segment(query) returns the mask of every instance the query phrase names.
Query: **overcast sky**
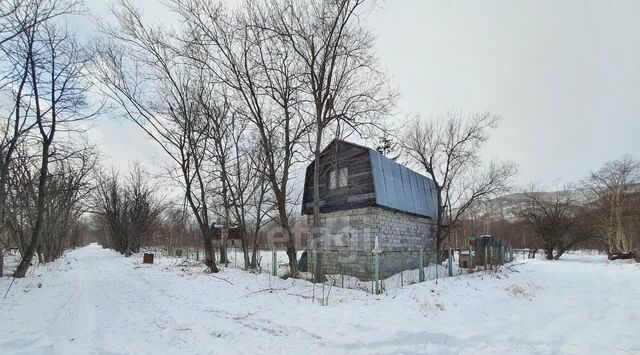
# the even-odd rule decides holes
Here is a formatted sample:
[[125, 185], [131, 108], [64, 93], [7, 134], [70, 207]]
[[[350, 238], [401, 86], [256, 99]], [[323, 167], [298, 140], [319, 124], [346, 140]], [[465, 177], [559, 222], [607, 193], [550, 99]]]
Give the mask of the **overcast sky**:
[[[579, 180], [603, 163], [628, 153], [640, 157], [640, 1], [506, 1], [455, 1], [395, 0], [385, 2], [366, 19], [370, 28], [377, 36], [378, 56], [401, 93], [397, 109], [399, 118], [418, 113], [427, 116], [453, 110], [470, 112], [489, 111], [503, 117], [499, 127], [493, 133], [483, 155], [486, 160], [494, 158], [513, 160], [519, 164], [520, 174], [518, 181], [523, 184], [533, 181], [548, 185]], [[156, 165], [164, 157], [136, 128], [125, 122], [104, 118], [96, 123], [91, 135], [103, 146], [104, 153], [115, 165], [126, 166], [128, 160], [139, 160], [148, 165]], [[170, 22], [170, 18], [154, 0], [138, 0], [148, 17]], [[106, 12], [103, 1], [94, 0], [87, 5], [98, 18]], [[79, 23], [81, 31], [92, 32], [92, 21]]]

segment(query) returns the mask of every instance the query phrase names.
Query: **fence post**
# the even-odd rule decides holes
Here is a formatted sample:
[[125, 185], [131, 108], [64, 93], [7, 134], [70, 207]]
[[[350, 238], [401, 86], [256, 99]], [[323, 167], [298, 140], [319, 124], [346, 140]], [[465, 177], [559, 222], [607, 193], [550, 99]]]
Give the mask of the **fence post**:
[[453, 255], [452, 250], [453, 249], [449, 248], [448, 255], [448, 271], [449, 277], [452, 277], [453, 275], [453, 267], [452, 269], [453, 261], [452, 262]]
[[421, 282], [425, 281], [424, 266], [424, 258], [423, 249], [421, 249], [419, 255], [419, 261], [418, 259], [419, 267], [419, 282]]
[[318, 278], [317, 273], [318, 273], [317, 266], [317, 255], [318, 251], [316, 250], [315, 249], [312, 253], [312, 276], [314, 284], [317, 282]]
[[439, 259], [440, 250], [436, 250], [436, 257], [435, 274], [436, 284], [438, 283], [439, 271], [439, 266], [441, 266], [440, 257]]
[[494, 263], [493, 265], [494, 249], [493, 245], [490, 249], [489, 247], [489, 262], [491, 267], [493, 267]]
[[277, 259], [277, 255], [275, 247], [272, 247], [272, 272], [273, 276], [278, 276], [277, 274], [278, 268]]
[[472, 249], [470, 245], [469, 248], [469, 259], [468, 264], [469, 272], [473, 266], [473, 258], [474, 260], [472, 253]]
[[484, 268], [486, 271], [486, 268], [488, 261], [487, 262], [488, 258], [488, 247], [489, 246], [485, 245], [484, 256]]
[[380, 294], [380, 254], [376, 252], [375, 259], [375, 290], [376, 294]]
[[373, 248], [372, 252], [375, 256], [375, 290], [376, 294], [380, 294], [381, 293], [380, 282], [380, 256], [382, 252], [382, 250], [380, 247], [378, 237], [377, 235], [375, 238], [374, 250]]
[[505, 249], [504, 245], [501, 245], [501, 251], [500, 249], [501, 259], [501, 265], [504, 265], [505, 263]]

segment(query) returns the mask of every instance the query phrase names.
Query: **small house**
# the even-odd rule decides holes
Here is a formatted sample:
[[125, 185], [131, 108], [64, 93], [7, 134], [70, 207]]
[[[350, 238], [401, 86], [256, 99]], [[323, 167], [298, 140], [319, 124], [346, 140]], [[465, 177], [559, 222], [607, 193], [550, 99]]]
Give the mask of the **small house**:
[[[372, 252], [377, 236], [382, 252], [382, 278], [386, 277], [404, 270], [417, 268], [420, 252], [426, 253], [425, 260], [435, 244], [435, 223], [438, 211], [435, 185], [432, 180], [386, 157], [375, 150], [357, 144], [335, 139], [321, 152], [319, 179], [320, 226], [319, 237], [315, 238], [311, 230], [309, 234], [311, 251], [322, 258], [321, 266], [323, 274], [345, 274], [355, 276], [363, 280], [372, 279], [374, 274], [374, 264]], [[313, 208], [314, 198], [313, 185], [315, 161], [306, 168], [302, 213], [307, 216], [309, 226], [313, 226]], [[309, 270], [313, 270], [314, 257], [309, 257]]]
[[[239, 227], [230, 227], [228, 229], [226, 241], [226, 247], [242, 247], [242, 240], [243, 236], [241, 231]], [[215, 246], [219, 247], [221, 243], [223, 231], [224, 228], [213, 225], [211, 227], [212, 239]]]

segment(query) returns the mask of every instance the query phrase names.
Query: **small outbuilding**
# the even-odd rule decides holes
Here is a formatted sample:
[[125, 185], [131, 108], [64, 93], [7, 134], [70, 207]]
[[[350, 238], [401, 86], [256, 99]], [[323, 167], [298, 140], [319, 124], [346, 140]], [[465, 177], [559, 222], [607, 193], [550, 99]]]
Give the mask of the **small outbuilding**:
[[[435, 222], [438, 212], [435, 186], [432, 180], [386, 157], [375, 150], [357, 144], [335, 139], [321, 152], [319, 190], [321, 229], [317, 240], [309, 232], [311, 251], [321, 255], [323, 274], [345, 274], [355, 276], [363, 280], [372, 279], [374, 274], [372, 251], [377, 236], [382, 250], [383, 261], [382, 274], [383, 278], [404, 270], [418, 268], [418, 255], [423, 251], [427, 261], [435, 242]], [[313, 204], [314, 200], [313, 185], [315, 161], [307, 166], [303, 198], [302, 213], [307, 216], [309, 226], [313, 226]], [[309, 270], [313, 270], [314, 257], [309, 256]]]
[[[228, 232], [226, 240], [226, 247], [241, 247], [243, 235], [239, 227], [228, 227]], [[219, 247], [222, 242], [222, 236], [223, 228], [213, 225], [211, 227], [212, 239], [215, 246]]]

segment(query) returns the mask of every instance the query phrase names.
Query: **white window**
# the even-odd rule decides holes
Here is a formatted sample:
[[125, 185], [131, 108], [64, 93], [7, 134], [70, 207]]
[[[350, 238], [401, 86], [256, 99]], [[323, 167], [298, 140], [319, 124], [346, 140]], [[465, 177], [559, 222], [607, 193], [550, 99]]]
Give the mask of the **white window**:
[[333, 170], [329, 172], [329, 189], [335, 189], [337, 186], [336, 174], [336, 170]]
[[346, 187], [348, 183], [348, 168], [345, 167], [338, 170], [338, 187]]
[[348, 183], [348, 168], [344, 167], [346, 168], [341, 168], [336, 170], [330, 171], [329, 176], [329, 189], [334, 189], [344, 187], [346, 187]]

